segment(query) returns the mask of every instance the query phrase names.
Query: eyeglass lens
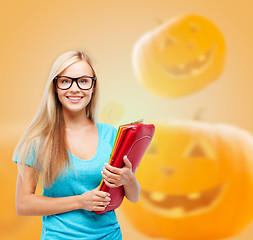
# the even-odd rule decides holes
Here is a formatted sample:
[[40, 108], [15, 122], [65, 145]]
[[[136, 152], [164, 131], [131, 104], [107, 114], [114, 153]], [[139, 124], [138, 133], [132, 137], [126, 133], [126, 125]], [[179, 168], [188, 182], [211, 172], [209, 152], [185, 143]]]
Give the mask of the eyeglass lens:
[[[79, 78], [77, 81], [80, 88], [84, 89], [88, 89], [91, 88], [92, 84], [92, 79], [87, 77], [82, 77], [84, 78]], [[72, 80], [68, 78], [64, 77], [58, 77], [57, 82], [58, 87], [62, 89], [66, 89], [69, 88], [72, 82]]]

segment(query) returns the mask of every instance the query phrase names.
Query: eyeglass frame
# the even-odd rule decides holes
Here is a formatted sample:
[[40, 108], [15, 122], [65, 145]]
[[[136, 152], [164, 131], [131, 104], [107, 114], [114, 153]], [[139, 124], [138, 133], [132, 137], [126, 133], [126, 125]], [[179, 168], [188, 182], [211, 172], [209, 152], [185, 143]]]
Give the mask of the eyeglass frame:
[[[84, 90], [88, 90], [92, 88], [93, 86], [93, 84], [96, 79], [96, 78], [94, 75], [93, 77], [84, 75], [83, 76], [75, 78], [74, 78], [67, 76], [56, 76], [54, 79], [55, 85], [58, 89], [65, 90], [70, 89], [73, 84], [73, 82], [77, 82], [76, 83], [79, 89]], [[88, 88], [84, 89], [80, 87], [77, 80], [81, 78], [84, 78], [82, 77], [87, 77], [92, 79], [92, 83], [90, 88]], [[71, 79], [72, 82], [71, 83], [69, 87], [67, 88], [59, 88], [57, 83], [57, 79], [60, 77], [65, 77], [69, 79]]]

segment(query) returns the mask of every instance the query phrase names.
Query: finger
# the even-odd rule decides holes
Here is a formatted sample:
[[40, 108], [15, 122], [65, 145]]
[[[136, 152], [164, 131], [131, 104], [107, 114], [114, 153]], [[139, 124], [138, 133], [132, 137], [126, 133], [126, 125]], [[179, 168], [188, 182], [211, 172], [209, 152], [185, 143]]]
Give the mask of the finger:
[[117, 187], [117, 185], [113, 183], [111, 183], [104, 179], [105, 183], [108, 187], [113, 188]]
[[110, 174], [112, 173], [107, 174], [111, 176], [109, 177], [105, 174], [103, 173], [105, 172], [101, 172], [104, 179], [105, 180], [107, 180], [107, 182], [114, 183], [118, 182], [119, 180], [119, 176], [114, 176]]
[[101, 173], [102, 175], [105, 181], [106, 180], [109, 182], [114, 183], [115, 180], [112, 179], [106, 176], [103, 172], [102, 170]]
[[101, 203], [99, 202], [108, 203], [111, 201], [111, 198], [109, 197], [97, 197], [94, 202]]
[[99, 206], [94, 206], [93, 209], [93, 211], [104, 211], [106, 208], [106, 206], [101, 207]]
[[97, 206], [107, 206], [109, 203], [109, 201], [100, 201], [93, 203]]
[[101, 171], [102, 175], [104, 178], [103, 174], [104, 175], [108, 178], [110, 179], [106, 179], [109, 181], [112, 180], [116, 181], [115, 180], [117, 181], [119, 178], [118, 174], [110, 172], [109, 170], [104, 167], [103, 171], [102, 172]]
[[128, 159], [126, 155], [123, 157], [123, 159], [126, 167], [133, 169], [132, 168], [132, 164], [129, 159]]
[[96, 197], [97, 196], [101, 198], [109, 197], [111, 195], [107, 192], [101, 191], [97, 191], [96, 193]]
[[111, 172], [117, 174], [119, 174], [121, 172], [121, 168], [118, 168], [114, 167], [107, 163], [105, 163], [105, 168]]

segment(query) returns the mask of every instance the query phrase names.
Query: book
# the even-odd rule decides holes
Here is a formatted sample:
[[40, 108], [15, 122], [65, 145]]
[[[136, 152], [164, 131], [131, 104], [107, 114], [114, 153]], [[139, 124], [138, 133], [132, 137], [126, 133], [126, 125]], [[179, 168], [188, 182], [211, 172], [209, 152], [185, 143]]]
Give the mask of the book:
[[[153, 124], [145, 124], [142, 118], [141, 120], [125, 124], [119, 126], [113, 147], [110, 157], [109, 164], [115, 167], [119, 168], [123, 168], [125, 164], [123, 158], [126, 154], [132, 165], [132, 170], [134, 173], [137, 169], [154, 135], [155, 127]], [[124, 198], [124, 190], [123, 185], [115, 188], [111, 188], [106, 185], [103, 178], [99, 186], [99, 191], [109, 192], [111, 200], [107, 207], [106, 207], [104, 211], [95, 211], [95, 213], [99, 214], [116, 209], [120, 206]]]

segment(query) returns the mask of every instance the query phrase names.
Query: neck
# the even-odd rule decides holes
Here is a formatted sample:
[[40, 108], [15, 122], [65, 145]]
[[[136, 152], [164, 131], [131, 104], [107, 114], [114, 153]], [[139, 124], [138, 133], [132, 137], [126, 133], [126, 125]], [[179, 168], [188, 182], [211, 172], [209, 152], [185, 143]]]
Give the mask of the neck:
[[93, 122], [87, 117], [86, 112], [86, 108], [84, 111], [78, 112], [69, 112], [68, 110], [64, 109], [62, 109], [63, 113], [64, 121], [65, 121], [65, 125], [66, 129], [70, 129], [75, 130], [75, 129], [77, 130], [83, 127], [91, 126], [89, 125]]

